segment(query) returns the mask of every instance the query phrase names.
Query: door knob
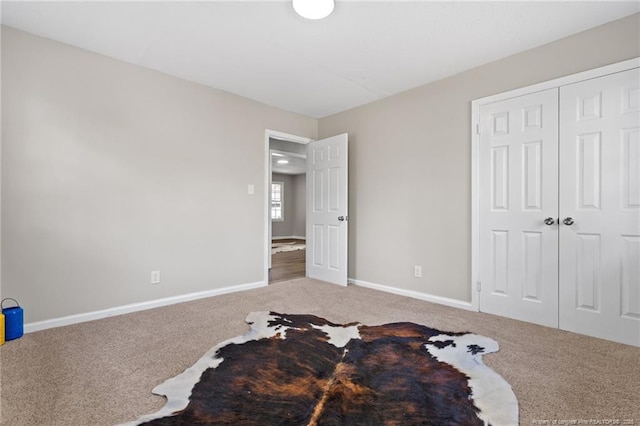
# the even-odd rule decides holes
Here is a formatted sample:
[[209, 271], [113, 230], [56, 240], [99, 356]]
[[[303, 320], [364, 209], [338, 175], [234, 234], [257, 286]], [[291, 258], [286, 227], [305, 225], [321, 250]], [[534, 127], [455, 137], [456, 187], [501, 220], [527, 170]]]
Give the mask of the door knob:
[[345, 219], [345, 217], [343, 216], [339, 216], [338, 219], [340, 221], [344, 221]]
[[554, 224], [556, 220], [551, 217], [547, 217], [544, 221], [545, 224], [550, 226]]
[[573, 224], [574, 224], [574, 222], [573, 218], [569, 217], [567, 217], [563, 220], [563, 224], [569, 226]]

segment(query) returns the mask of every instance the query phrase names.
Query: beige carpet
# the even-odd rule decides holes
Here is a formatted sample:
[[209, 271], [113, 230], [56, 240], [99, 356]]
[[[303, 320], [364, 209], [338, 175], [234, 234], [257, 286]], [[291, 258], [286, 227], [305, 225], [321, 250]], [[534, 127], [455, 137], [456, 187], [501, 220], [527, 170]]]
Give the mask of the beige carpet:
[[1, 375], [1, 425], [110, 425], [135, 419], [140, 415], [154, 412], [164, 404], [163, 398], [151, 394], [152, 388], [190, 366], [214, 345], [249, 330], [243, 319], [251, 311], [270, 310], [286, 313], [309, 313], [340, 323], [358, 321], [371, 325], [399, 321], [410, 321], [449, 331], [469, 331], [496, 339], [500, 345], [500, 351], [483, 357], [484, 362], [505, 378], [512, 386], [520, 404], [520, 424], [569, 424], [573, 421], [593, 421], [585, 424], [640, 424], [640, 349], [579, 335], [484, 314], [469, 312], [353, 286], [345, 288], [306, 279], [276, 283], [261, 289], [231, 294], [70, 326], [33, 333], [0, 347]]

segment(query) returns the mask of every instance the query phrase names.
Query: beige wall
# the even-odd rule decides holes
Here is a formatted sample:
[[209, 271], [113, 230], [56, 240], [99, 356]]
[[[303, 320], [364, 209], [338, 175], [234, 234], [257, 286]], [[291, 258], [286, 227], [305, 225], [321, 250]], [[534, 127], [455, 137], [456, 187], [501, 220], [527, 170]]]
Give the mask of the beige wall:
[[[156, 299], [264, 280], [264, 134], [265, 128], [311, 138], [350, 133], [350, 278], [462, 300], [470, 300], [470, 102], [474, 99], [638, 56], [639, 14], [335, 116], [317, 120], [271, 108], [262, 104], [8, 28], [2, 30], [2, 295], [17, 298], [24, 307], [27, 323]], [[149, 282], [151, 269], [162, 271], [162, 283], [153, 287]], [[423, 279], [412, 278], [413, 265], [423, 265]], [[247, 184], [255, 184], [256, 196], [247, 196]]]
[[[638, 14], [477, 68], [431, 84], [364, 106], [319, 120], [319, 138], [349, 132], [350, 155], [349, 173], [350, 195], [349, 278], [470, 302], [471, 258], [471, 155], [470, 102], [475, 99], [640, 56], [639, 18]], [[423, 279], [413, 278], [413, 265], [423, 265]]]
[[[26, 323], [174, 296], [264, 280], [264, 224], [265, 128], [315, 139], [317, 130], [317, 120], [262, 105], [253, 101], [8, 28], [2, 28], [2, 295], [17, 298], [24, 307]], [[161, 284], [150, 285], [150, 271], [161, 270]], [[247, 184], [255, 184], [256, 195], [247, 195]]]
[[293, 181], [294, 189], [293, 187], [294, 199], [294, 214], [293, 235], [299, 237], [306, 237], [306, 174], [301, 174], [299, 175], [295, 175]]

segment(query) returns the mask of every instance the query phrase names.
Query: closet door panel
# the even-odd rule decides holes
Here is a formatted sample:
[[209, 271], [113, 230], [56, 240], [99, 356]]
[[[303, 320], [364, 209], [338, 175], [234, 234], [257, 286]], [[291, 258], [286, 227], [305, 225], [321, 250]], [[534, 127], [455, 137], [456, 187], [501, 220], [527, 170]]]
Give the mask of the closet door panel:
[[[486, 105], [480, 108], [480, 221], [480, 310], [486, 312], [554, 327], [558, 327], [558, 270], [558, 235], [556, 222], [558, 207], [557, 189], [558, 109], [558, 89], [553, 89]], [[545, 219], [550, 217], [554, 223], [546, 224]]]
[[593, 336], [640, 346], [640, 252], [639, 248], [640, 234], [640, 113], [639, 90], [640, 72], [635, 69], [560, 87], [560, 211], [560, 267], [559, 320], [560, 328]]

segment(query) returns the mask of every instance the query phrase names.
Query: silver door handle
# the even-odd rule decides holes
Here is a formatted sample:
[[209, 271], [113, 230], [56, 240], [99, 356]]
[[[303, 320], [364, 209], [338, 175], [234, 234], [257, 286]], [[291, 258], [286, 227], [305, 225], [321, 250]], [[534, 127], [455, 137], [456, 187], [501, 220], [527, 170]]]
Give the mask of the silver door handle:
[[545, 224], [550, 226], [555, 224], [555, 219], [551, 217], [547, 217], [544, 221]]
[[567, 217], [563, 220], [563, 224], [569, 226], [574, 224], [574, 222], [573, 218], [569, 217]]

